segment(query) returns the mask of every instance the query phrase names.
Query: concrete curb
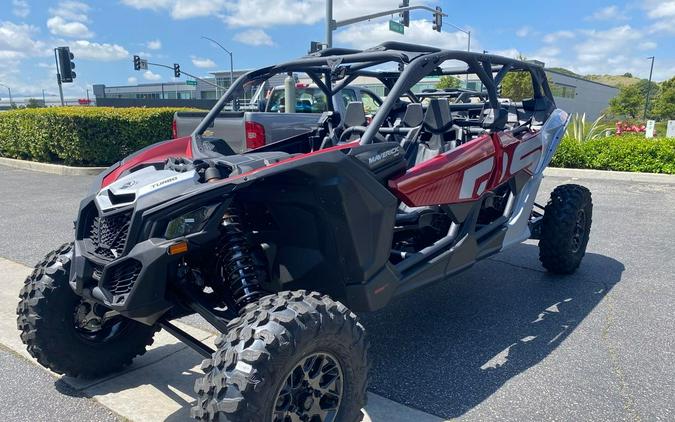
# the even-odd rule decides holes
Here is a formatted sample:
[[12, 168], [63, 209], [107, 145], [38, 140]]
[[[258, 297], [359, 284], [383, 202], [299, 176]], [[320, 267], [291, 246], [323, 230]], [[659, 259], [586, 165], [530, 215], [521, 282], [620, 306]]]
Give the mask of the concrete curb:
[[[87, 380], [65, 377], [60, 378], [77, 391], [101, 404], [122, 417], [135, 422], [180, 421], [190, 420], [189, 411], [191, 404], [196, 400], [193, 388], [195, 379], [203, 374], [200, 368], [201, 357], [196, 353], [162, 330], [156, 334], [154, 343], [143, 356], [137, 358], [132, 365], [121, 372], [98, 380]], [[0, 343], [12, 351], [34, 363], [21, 341], [16, 326], [16, 309], [18, 294], [26, 276], [30, 274], [31, 268], [0, 257], [0, 271], [3, 287], [0, 291]], [[364, 410], [364, 422], [444, 422], [441, 418], [408, 407], [372, 393], [368, 393], [368, 404]], [[213, 334], [177, 321], [176, 325], [193, 336], [212, 346], [215, 338]], [[50, 372], [56, 378], [60, 377]]]
[[668, 184], [675, 184], [675, 175], [667, 174], [632, 172], [583, 169], [561, 168], [547, 167], [544, 172], [544, 176], [578, 178], [606, 180], [611, 180]]
[[43, 172], [65, 176], [97, 175], [108, 167], [73, 167], [69, 166], [38, 162], [14, 159], [4, 157], [0, 157], [0, 165], [2, 165], [14, 168], [28, 170]]

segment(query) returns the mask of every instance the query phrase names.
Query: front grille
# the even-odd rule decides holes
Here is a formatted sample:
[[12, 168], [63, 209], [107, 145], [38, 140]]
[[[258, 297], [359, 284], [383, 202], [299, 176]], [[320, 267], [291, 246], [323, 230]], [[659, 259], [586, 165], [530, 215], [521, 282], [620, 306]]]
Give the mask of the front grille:
[[94, 248], [91, 252], [100, 257], [109, 260], [113, 260], [122, 254], [128, 237], [132, 211], [128, 211], [108, 216], [95, 216], [92, 220], [89, 231], [89, 237]]
[[140, 273], [142, 267], [141, 263], [133, 259], [129, 259], [113, 267], [107, 271], [105, 279], [101, 286], [104, 289], [114, 296], [125, 295], [131, 291]]

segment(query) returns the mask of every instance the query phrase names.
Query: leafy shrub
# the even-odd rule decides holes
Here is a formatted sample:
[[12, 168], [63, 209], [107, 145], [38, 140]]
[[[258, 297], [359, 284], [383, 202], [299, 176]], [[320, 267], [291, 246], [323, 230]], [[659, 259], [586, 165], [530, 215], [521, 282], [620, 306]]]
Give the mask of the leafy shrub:
[[580, 168], [621, 171], [661, 173], [675, 174], [675, 139], [669, 138], [661, 138], [647, 139], [641, 134], [595, 138], [586, 142], [578, 142], [567, 136], [563, 139], [551, 163], [555, 167]]
[[56, 108], [14, 110], [0, 113], [0, 156], [45, 162], [60, 163], [71, 165], [109, 165], [137, 150], [153, 143], [171, 138], [171, 125], [174, 112], [183, 109], [165, 108], [60, 107]]
[[586, 114], [579, 115], [577, 112], [571, 116], [569, 125], [566, 132], [565, 137], [570, 138], [578, 142], [584, 142], [604, 136], [605, 131], [612, 129], [609, 126], [601, 123], [605, 117], [604, 115], [600, 116], [591, 124], [587, 126], [586, 119]]

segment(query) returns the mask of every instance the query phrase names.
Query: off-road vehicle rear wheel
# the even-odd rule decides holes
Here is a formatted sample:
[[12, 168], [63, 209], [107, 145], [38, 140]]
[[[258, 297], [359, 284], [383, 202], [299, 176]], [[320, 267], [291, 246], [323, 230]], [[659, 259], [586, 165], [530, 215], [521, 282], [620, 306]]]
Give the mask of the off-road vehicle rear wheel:
[[68, 277], [73, 244], [64, 245], [47, 255], [35, 268], [32, 274], [26, 280], [19, 297], [17, 325], [21, 333], [21, 338], [30, 353], [39, 363], [57, 373], [90, 378], [101, 376], [117, 371], [129, 364], [135, 356], [143, 354], [152, 341], [156, 328], [144, 325], [118, 315], [114, 315], [102, 306], [84, 300], [73, 292], [68, 282]]
[[540, 260], [545, 268], [551, 272], [559, 274], [571, 274], [578, 268], [584, 255], [589, 238], [592, 219], [592, 201], [590, 191], [585, 187], [573, 184], [566, 184], [555, 188], [544, 210], [541, 236], [539, 244]]
[[237, 422], [260, 421], [268, 422], [313, 421], [354, 422], [362, 419], [361, 409], [365, 404], [368, 373], [367, 344], [364, 328], [358, 321], [357, 317], [342, 304], [316, 292], [294, 291], [266, 296], [244, 308], [241, 316], [230, 322], [228, 332], [219, 336], [216, 344], [218, 348], [211, 359], [204, 360], [202, 367], [206, 375], [195, 382], [195, 390], [198, 395], [197, 405], [192, 409], [192, 416], [200, 420], [225, 420]]

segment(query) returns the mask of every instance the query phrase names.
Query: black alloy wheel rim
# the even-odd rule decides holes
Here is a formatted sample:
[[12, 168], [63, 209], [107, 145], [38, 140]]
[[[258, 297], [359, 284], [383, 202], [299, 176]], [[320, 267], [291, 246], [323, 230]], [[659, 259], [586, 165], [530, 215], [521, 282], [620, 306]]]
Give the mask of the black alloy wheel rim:
[[318, 352], [301, 359], [286, 377], [276, 394], [272, 416], [272, 422], [335, 422], [341, 403], [344, 390], [344, 377], [342, 369], [337, 359], [328, 353]]
[[577, 212], [577, 216], [573, 233], [572, 240], [572, 252], [575, 253], [579, 251], [583, 243], [584, 236], [585, 232], [586, 222], [586, 218], [584, 210], [580, 210]]

